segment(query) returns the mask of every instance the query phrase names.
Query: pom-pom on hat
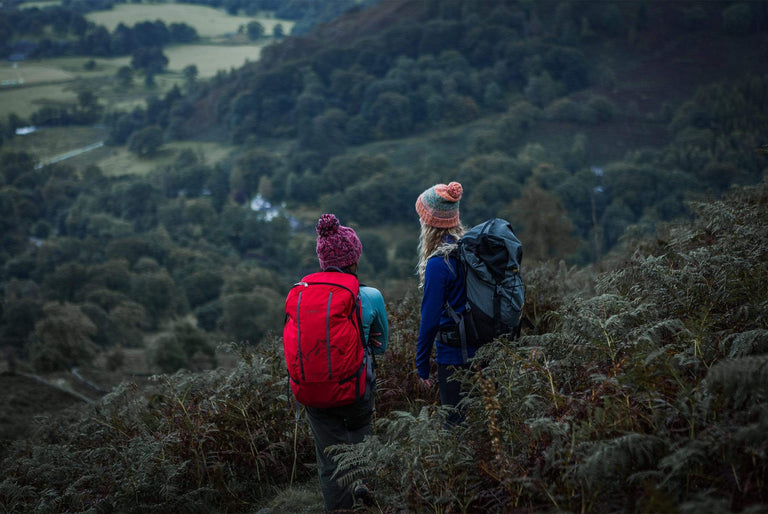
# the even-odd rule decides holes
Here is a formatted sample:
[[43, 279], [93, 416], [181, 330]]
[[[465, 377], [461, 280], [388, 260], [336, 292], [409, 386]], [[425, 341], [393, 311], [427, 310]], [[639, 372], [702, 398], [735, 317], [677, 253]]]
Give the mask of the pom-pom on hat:
[[353, 229], [341, 225], [334, 214], [322, 214], [316, 226], [316, 231], [318, 235], [316, 249], [321, 269], [325, 270], [330, 267], [346, 268], [358, 261], [362, 252], [362, 244]]
[[441, 228], [450, 228], [459, 225], [459, 204], [463, 193], [463, 189], [461, 184], [457, 182], [451, 182], [447, 185], [443, 184], [438, 184], [424, 191], [418, 198], [416, 202], [416, 210], [424, 224], [434, 227]]

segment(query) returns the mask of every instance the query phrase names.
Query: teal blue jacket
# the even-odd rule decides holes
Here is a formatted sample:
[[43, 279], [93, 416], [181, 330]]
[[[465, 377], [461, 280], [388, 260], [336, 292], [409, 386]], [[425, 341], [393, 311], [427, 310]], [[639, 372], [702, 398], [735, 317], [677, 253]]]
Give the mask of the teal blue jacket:
[[373, 348], [376, 354], [384, 354], [388, 343], [388, 322], [384, 300], [380, 291], [372, 287], [360, 285], [360, 298], [362, 310], [362, 322], [366, 341], [370, 341], [370, 333], [379, 333], [374, 338], [381, 343], [381, 346]]

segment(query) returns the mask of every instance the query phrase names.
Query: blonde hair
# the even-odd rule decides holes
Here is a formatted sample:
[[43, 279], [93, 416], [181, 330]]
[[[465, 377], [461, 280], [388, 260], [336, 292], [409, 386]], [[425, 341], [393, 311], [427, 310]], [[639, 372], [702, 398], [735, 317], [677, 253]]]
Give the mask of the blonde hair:
[[[446, 228], [439, 228], [428, 225], [421, 222], [421, 228], [418, 246], [418, 254], [419, 258], [417, 267], [417, 271], [419, 278], [419, 287], [423, 289], [427, 262], [432, 257], [438, 255], [443, 255], [447, 263], [449, 254], [456, 249], [458, 239], [460, 239], [466, 231], [465, 227], [460, 223], [454, 227]], [[453, 236], [456, 242], [450, 243], [443, 241], [443, 237], [447, 235]]]

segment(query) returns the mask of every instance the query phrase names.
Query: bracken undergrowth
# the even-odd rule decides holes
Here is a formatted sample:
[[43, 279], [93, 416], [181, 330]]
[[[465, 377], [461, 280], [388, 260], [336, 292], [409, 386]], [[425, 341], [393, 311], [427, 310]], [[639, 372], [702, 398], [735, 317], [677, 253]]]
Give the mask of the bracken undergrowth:
[[[460, 377], [466, 388], [467, 420], [459, 427], [445, 429], [446, 409], [439, 407], [435, 391], [421, 391], [413, 371], [418, 315], [417, 291], [390, 308], [391, 337], [387, 354], [379, 359], [375, 433], [359, 445], [334, 447], [342, 483], [366, 478], [374, 489], [378, 512], [760, 512], [768, 506], [768, 182], [733, 190], [722, 199], [691, 205], [695, 220], [660, 228], [655, 238], [624, 242], [633, 252], [612, 260], [610, 268], [599, 272], [546, 263], [524, 272], [527, 286], [526, 314], [534, 326], [515, 341], [498, 341], [481, 348], [473, 370]], [[0, 484], [0, 506], [7, 512], [251, 512], [277, 491], [314, 474], [312, 438], [289, 393], [278, 338], [265, 351], [243, 350], [236, 369], [160, 376], [147, 388], [124, 384], [96, 404], [65, 416], [45, 418], [28, 438], [12, 444], [3, 461], [4, 478]]]
[[[529, 291], [562, 290], [547, 310], [529, 314], [546, 327], [512, 342], [497, 342], [481, 349], [475, 370], [462, 378], [469, 392], [466, 402], [470, 414], [464, 427], [443, 432], [440, 409], [389, 416], [376, 435], [361, 445], [337, 451], [343, 464], [368, 455], [366, 471], [373, 474], [386, 511], [463, 512], [528, 512], [537, 511], [602, 512], [757, 512], [768, 508], [768, 326], [768, 184], [733, 190], [722, 200], [690, 205], [697, 215], [693, 222], [662, 228], [654, 239], [635, 242], [633, 254], [615, 262], [615, 268], [595, 276], [593, 287], [580, 286], [564, 291], [568, 270], [544, 267], [526, 276]], [[537, 279], [558, 281], [558, 285], [539, 283]]]

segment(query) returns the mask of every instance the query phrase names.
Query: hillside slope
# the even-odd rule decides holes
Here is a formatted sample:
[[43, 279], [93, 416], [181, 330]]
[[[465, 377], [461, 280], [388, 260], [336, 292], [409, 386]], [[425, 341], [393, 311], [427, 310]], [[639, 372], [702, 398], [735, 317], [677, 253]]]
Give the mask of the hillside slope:
[[[348, 478], [375, 475], [377, 512], [416, 512], [465, 508], [484, 512], [588, 510], [596, 513], [624, 511], [760, 512], [768, 503], [764, 482], [768, 468], [760, 456], [767, 448], [765, 367], [768, 336], [765, 283], [768, 278], [766, 181], [755, 187], [733, 189], [723, 200], [699, 204], [694, 222], [670, 225], [651, 238], [641, 240], [603, 272], [549, 265], [526, 269], [527, 302], [537, 326], [517, 341], [488, 345], [481, 350], [482, 369], [463, 378], [469, 390], [469, 415], [459, 437], [446, 437], [442, 425], [445, 413], [435, 407], [436, 398], [420, 392], [412, 371], [418, 300], [412, 297], [390, 308], [392, 340], [378, 372], [376, 436], [338, 453]], [[144, 389], [124, 384], [78, 417], [53, 418], [10, 447], [2, 464], [5, 474], [0, 486], [0, 504], [9, 512], [24, 512], [45, 506], [61, 511], [107, 510], [137, 512], [153, 509], [167, 511], [316, 512], [318, 496], [312, 485], [314, 459], [310, 431], [287, 396], [282, 356], [275, 345], [258, 353], [243, 352], [235, 369], [162, 376]]]

